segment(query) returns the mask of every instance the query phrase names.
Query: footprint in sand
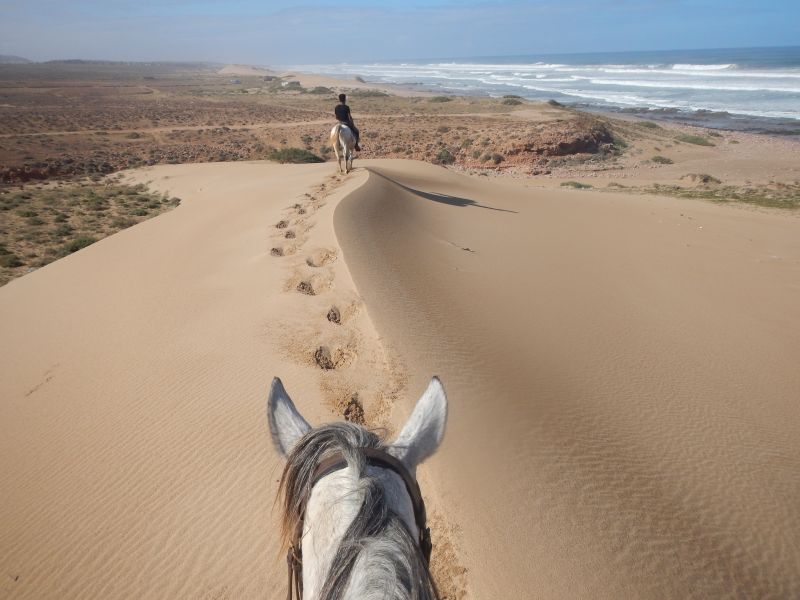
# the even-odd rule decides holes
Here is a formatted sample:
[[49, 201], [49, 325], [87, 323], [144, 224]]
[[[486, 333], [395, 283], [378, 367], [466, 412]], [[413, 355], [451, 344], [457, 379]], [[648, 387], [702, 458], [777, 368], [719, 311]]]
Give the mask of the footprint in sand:
[[280, 245], [271, 248], [270, 253], [272, 256], [277, 257], [289, 256], [294, 255], [297, 251], [297, 247], [294, 245]]
[[363, 406], [359, 398], [358, 393], [355, 393], [348, 402], [343, 412], [343, 416], [346, 421], [355, 423], [361, 425], [365, 425], [365, 415]]
[[290, 286], [300, 293], [313, 296], [318, 295], [330, 289], [333, 283], [332, 278], [313, 275], [313, 276], [301, 279], [295, 284]]
[[329, 322], [336, 324], [341, 324], [341, 313], [337, 307], [333, 305], [329, 310], [326, 317]]
[[313, 356], [315, 364], [322, 370], [332, 370], [342, 368], [351, 362], [355, 357], [355, 349], [349, 345], [341, 347], [336, 347], [332, 350], [328, 345], [320, 345], [314, 352]]
[[314, 251], [310, 254], [306, 260], [306, 264], [311, 267], [315, 267], [316, 268], [324, 266], [336, 260], [337, 254], [335, 250], [322, 248]]

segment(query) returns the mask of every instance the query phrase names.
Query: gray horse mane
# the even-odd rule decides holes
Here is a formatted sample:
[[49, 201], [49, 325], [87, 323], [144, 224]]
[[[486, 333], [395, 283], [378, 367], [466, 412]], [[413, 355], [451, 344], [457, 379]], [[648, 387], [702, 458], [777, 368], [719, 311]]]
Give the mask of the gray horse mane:
[[[320, 594], [320, 600], [338, 600], [348, 594], [367, 599], [435, 600], [436, 596], [434, 585], [417, 543], [400, 517], [391, 511], [382, 486], [376, 479], [367, 475], [364, 456], [360, 448], [384, 448], [383, 441], [377, 434], [353, 423], [335, 423], [312, 430], [300, 439], [291, 451], [282, 475], [279, 493], [283, 494], [282, 532], [285, 543], [291, 539], [300, 525], [311, 493], [314, 470], [319, 463], [339, 451], [348, 463], [360, 476], [359, 486], [364, 492], [364, 499], [356, 517], [347, 529], [334, 558]], [[355, 565], [370, 576], [350, 582]]]

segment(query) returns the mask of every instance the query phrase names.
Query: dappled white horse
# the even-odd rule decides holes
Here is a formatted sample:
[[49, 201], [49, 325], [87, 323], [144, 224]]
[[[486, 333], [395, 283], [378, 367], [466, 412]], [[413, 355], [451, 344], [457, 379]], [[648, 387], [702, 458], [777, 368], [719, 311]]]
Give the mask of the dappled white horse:
[[428, 569], [431, 548], [430, 535], [425, 523], [425, 509], [415, 477], [416, 466], [435, 452], [443, 437], [447, 413], [447, 400], [439, 379], [434, 377], [395, 441], [387, 445], [374, 433], [357, 424], [345, 422], [329, 424], [313, 429], [298, 411], [278, 378], [273, 380], [268, 403], [268, 419], [274, 445], [287, 461], [281, 480], [283, 536], [289, 547], [289, 595], [304, 596], [307, 600], [362, 599], [436, 599], [437, 593]]
[[[352, 168], [356, 139], [351, 129], [346, 124], [338, 123], [332, 129], [330, 135], [330, 143], [333, 148], [336, 155], [339, 167], [339, 172], [349, 173]], [[342, 169], [342, 159], [344, 159], [345, 165], [344, 172]]]

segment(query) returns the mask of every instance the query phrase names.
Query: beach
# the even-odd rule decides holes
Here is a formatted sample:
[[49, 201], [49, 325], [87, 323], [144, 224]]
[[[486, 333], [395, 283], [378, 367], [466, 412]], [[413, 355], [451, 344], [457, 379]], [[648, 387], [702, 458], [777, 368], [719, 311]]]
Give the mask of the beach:
[[[23, 67], [49, 83], [7, 83], [0, 142], [3, 280], [0, 295], [0, 596], [11, 598], [285, 598], [287, 581], [276, 498], [283, 462], [271, 443], [265, 410], [270, 381], [279, 376], [301, 412], [314, 425], [349, 418], [393, 439], [433, 374], [441, 378], [449, 400], [448, 428], [439, 451], [417, 471], [433, 533], [432, 571], [443, 599], [524, 598], [789, 598], [800, 596], [799, 422], [800, 294], [799, 144], [794, 139], [579, 112], [563, 105], [508, 98], [419, 95], [395, 87], [239, 65], [186, 68], [134, 64], [123, 67], [69, 65], [84, 83], [65, 86], [53, 65]], [[279, 165], [285, 155], [322, 161], [330, 119], [328, 103], [336, 85], [353, 95], [365, 148], [349, 175], [337, 173], [335, 161]], [[55, 140], [68, 149], [68, 160], [48, 158]]]

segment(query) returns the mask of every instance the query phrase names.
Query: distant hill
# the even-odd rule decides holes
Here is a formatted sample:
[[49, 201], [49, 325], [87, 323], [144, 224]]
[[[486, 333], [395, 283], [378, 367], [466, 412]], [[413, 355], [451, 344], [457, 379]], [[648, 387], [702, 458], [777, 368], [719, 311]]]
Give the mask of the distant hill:
[[0, 55], [0, 64], [24, 64], [34, 62], [22, 57], [11, 55]]

